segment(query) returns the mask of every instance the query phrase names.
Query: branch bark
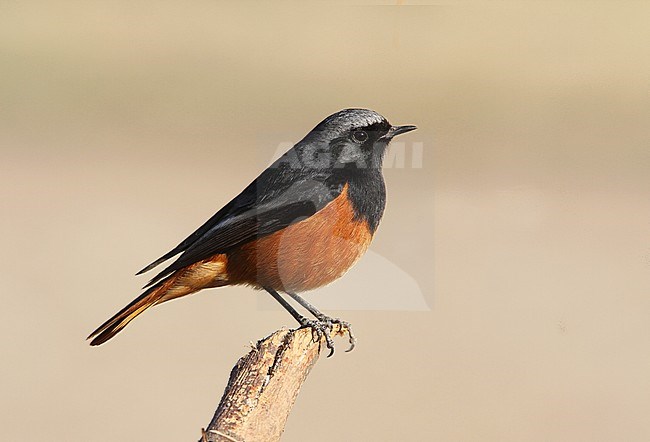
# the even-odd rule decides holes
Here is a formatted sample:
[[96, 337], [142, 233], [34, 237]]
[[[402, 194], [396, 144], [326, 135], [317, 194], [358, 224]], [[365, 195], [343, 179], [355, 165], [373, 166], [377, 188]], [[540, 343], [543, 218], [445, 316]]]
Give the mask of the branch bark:
[[[289, 414], [301, 387], [319, 356], [321, 348], [325, 348], [324, 340], [314, 341], [310, 327], [296, 330], [282, 329], [259, 341], [251, 351], [239, 360], [231, 372], [229, 380], [219, 405], [207, 429], [203, 431], [202, 442], [272, 442], [279, 441], [282, 434]], [[336, 324], [331, 332], [331, 336], [340, 335], [347, 331]]]

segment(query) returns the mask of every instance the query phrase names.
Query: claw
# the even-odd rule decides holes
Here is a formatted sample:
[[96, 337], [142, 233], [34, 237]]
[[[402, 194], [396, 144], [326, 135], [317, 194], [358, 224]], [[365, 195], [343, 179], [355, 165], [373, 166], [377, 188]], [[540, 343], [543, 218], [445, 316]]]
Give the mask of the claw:
[[356, 344], [356, 338], [352, 330], [350, 323], [337, 318], [335, 318], [328, 320], [333, 324], [338, 324], [341, 331], [345, 330], [349, 337], [349, 341], [350, 347], [344, 352], [351, 352], [355, 348]]
[[329, 328], [325, 328], [324, 335], [326, 340], [326, 344], [330, 351], [327, 357], [329, 358], [329, 357], [333, 356], [335, 350], [333, 341], [330, 334]]
[[327, 357], [331, 357], [335, 353], [334, 343], [331, 334], [334, 324], [339, 324], [339, 331], [347, 332], [350, 346], [345, 352], [350, 352], [355, 348], [356, 342], [356, 338], [349, 323], [336, 318], [331, 318], [323, 316], [314, 321], [303, 317], [303, 321], [300, 321], [303, 328], [307, 327], [311, 327], [312, 338], [313, 342], [320, 342], [324, 336], [327, 347], [330, 351]]
[[345, 352], [350, 352], [355, 348], [356, 344], [356, 338], [352, 331], [352, 330], [348, 325], [347, 329], [349, 337], [349, 342], [350, 346], [349, 347]]
[[312, 341], [320, 343], [323, 337], [325, 338], [326, 344], [327, 347], [330, 351], [327, 357], [331, 357], [334, 353], [334, 343], [331, 336], [331, 332], [332, 326], [331, 322], [327, 321], [316, 320], [312, 320], [305, 318], [301, 321], [302, 328], [310, 327], [312, 335]]

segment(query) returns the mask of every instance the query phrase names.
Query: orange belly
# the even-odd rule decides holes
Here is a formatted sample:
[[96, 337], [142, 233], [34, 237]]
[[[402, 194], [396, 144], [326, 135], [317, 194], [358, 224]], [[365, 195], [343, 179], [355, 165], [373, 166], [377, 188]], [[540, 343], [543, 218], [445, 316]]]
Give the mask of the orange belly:
[[227, 254], [227, 274], [228, 284], [245, 284], [257, 287], [268, 287], [276, 290], [298, 292], [314, 289], [327, 284], [342, 276], [366, 251], [371, 241], [372, 236], [365, 221], [355, 220], [353, 210], [347, 195], [347, 184], [339, 196], [314, 215], [277, 232], [246, 244], [239, 249]]

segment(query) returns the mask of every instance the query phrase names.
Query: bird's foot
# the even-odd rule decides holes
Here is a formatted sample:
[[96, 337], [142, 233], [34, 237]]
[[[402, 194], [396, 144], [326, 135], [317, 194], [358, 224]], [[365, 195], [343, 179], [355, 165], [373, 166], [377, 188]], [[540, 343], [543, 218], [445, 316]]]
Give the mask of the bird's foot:
[[331, 318], [326, 316], [318, 320], [324, 320], [329, 323], [333, 325], [334, 324], [338, 324], [339, 330], [343, 332], [347, 332], [349, 339], [349, 348], [345, 352], [351, 352], [355, 348], [356, 342], [356, 338], [352, 330], [351, 324], [338, 318]]
[[349, 323], [336, 318], [331, 318], [324, 315], [313, 320], [305, 318], [301, 321], [301, 328], [310, 327], [312, 331], [312, 338], [314, 342], [320, 342], [324, 336], [327, 347], [330, 351], [327, 357], [331, 357], [334, 353], [334, 345], [331, 333], [336, 323], [340, 331], [346, 330], [348, 334], [350, 346], [345, 352], [349, 352], [354, 349], [356, 342], [356, 338]]
[[333, 340], [331, 336], [332, 324], [325, 321], [318, 320], [314, 320], [303, 317], [300, 321], [301, 325], [301, 328], [311, 328], [313, 342], [319, 342], [319, 347], [323, 337], [325, 338], [326, 344], [327, 347], [330, 351], [327, 357], [331, 357], [334, 353], [334, 345]]

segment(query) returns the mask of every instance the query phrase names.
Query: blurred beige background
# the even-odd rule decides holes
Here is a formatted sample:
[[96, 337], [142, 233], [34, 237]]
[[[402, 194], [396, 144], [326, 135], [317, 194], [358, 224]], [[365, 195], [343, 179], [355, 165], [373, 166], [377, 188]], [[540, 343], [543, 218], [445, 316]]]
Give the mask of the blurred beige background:
[[[650, 6], [645, 2], [444, 3], [438, 6], [371, 6], [358, 3], [276, 4], [147, 1], [143, 2], [4, 2], [0, 7], [0, 265], [1, 439], [6, 441], [37, 437], [55, 441], [196, 440], [211, 417], [232, 366], [251, 342], [293, 321], [287, 313], [268, 306], [266, 296], [241, 287], [213, 290], [148, 311], [108, 345], [91, 349], [83, 338], [136, 295], [146, 279], [132, 274], [176, 244], [252, 180], [282, 144], [298, 140], [322, 118], [344, 107], [370, 107], [397, 124], [417, 124], [420, 130], [406, 136], [406, 153], [416, 141], [424, 146], [422, 168], [387, 168], [388, 208], [371, 251], [421, 291], [427, 309], [377, 308], [372, 304], [328, 312], [351, 320], [360, 339], [356, 352], [344, 354], [342, 340], [335, 358], [320, 361], [305, 385], [287, 425], [284, 440], [589, 441], [650, 441], [650, 132]], [[327, 290], [359, 299], [403, 295], [379, 282], [370, 268], [337, 282]], [[324, 292], [307, 296], [318, 305], [327, 305]]]

